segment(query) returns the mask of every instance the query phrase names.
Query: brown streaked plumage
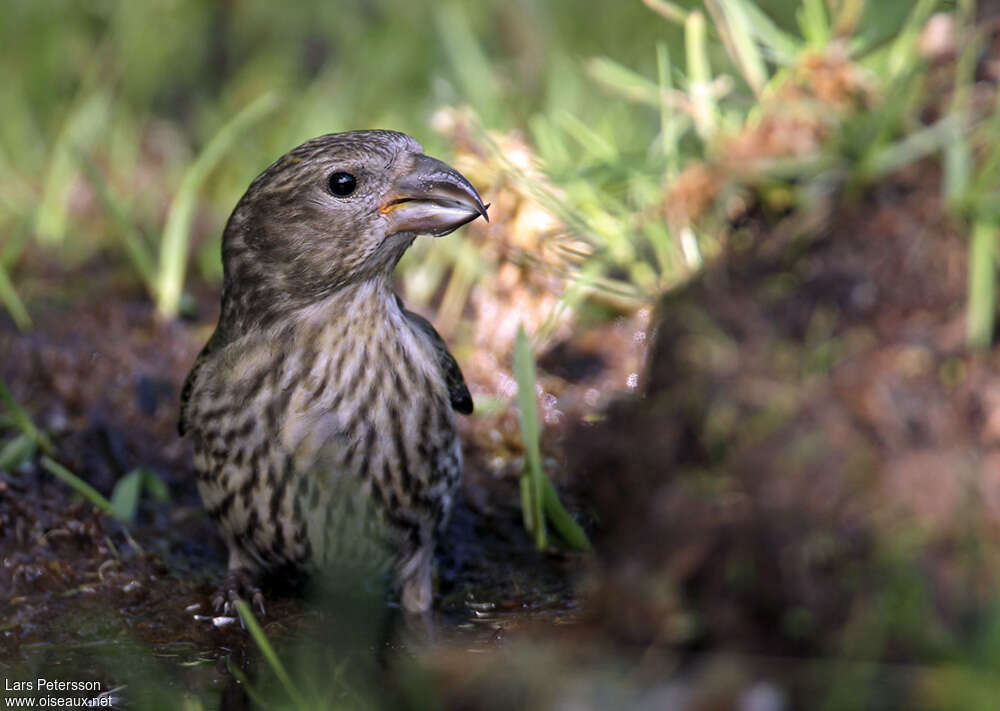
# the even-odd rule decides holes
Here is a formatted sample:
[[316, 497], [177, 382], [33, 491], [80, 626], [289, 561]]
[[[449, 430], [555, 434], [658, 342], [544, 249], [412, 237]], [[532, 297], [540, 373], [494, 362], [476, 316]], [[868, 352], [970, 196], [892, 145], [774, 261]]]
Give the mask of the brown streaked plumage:
[[347, 554], [370, 558], [374, 551], [386, 551], [401, 586], [403, 605], [418, 612], [430, 607], [432, 559], [436, 535], [447, 520], [461, 475], [461, 454], [453, 412], [471, 413], [472, 401], [458, 365], [428, 321], [406, 310], [391, 288], [391, 271], [418, 233], [441, 236], [487, 212], [479, 196], [465, 178], [441, 162], [426, 156], [413, 138], [392, 131], [363, 131], [327, 135], [308, 141], [279, 159], [252, 183], [230, 218], [223, 237], [224, 284], [219, 325], [189, 373], [182, 395], [180, 433], [193, 438], [199, 489], [207, 510], [219, 524], [229, 550], [228, 597], [241, 593], [260, 571], [291, 565], [307, 569], [320, 568]]

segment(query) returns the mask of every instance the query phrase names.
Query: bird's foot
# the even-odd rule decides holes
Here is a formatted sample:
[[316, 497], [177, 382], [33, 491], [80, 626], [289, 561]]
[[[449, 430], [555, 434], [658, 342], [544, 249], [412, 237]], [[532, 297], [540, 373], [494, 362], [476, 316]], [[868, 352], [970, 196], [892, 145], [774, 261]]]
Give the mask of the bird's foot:
[[403, 607], [409, 614], [422, 614], [430, 610], [433, 602], [434, 594], [433, 576], [434, 572], [431, 548], [422, 548], [415, 552], [410, 560], [406, 562], [402, 578], [401, 601]]
[[259, 587], [255, 584], [255, 576], [248, 568], [235, 568], [227, 571], [220, 584], [216, 594], [212, 600], [212, 605], [218, 614], [232, 615], [236, 613], [235, 602], [240, 599], [249, 600], [253, 608], [262, 616], [266, 615], [263, 595]]

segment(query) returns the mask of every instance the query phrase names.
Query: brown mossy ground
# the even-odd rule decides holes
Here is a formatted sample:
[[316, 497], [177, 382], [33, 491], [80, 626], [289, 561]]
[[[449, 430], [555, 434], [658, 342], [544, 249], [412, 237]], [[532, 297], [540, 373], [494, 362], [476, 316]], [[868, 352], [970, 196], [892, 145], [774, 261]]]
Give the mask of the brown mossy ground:
[[[646, 398], [614, 408], [606, 425], [587, 431], [581, 466], [589, 471], [609, 532], [608, 576], [634, 605], [606, 604], [602, 610], [637, 613], [651, 604], [674, 605], [678, 615], [696, 601], [686, 643], [771, 653], [843, 653], [836, 631], [861, 621], [858, 600], [885, 591], [894, 553], [918, 556], [927, 599], [928, 628], [914, 632], [933, 648], [932, 621], [952, 630], [972, 601], [990, 588], [991, 568], [959, 564], [962, 549], [976, 540], [996, 542], [996, 468], [997, 382], [989, 356], [971, 355], [964, 350], [965, 244], [947, 222], [937, 196], [939, 175], [924, 164], [854, 200], [838, 199], [824, 230], [800, 235], [788, 230], [761, 231], [745, 242], [737, 238], [725, 258], [690, 287], [664, 300], [651, 358]], [[662, 630], [620, 618], [616, 627], [627, 638], [648, 643], [678, 641], [666, 613]], [[672, 601], [624, 573], [638, 561], [665, 574], [678, 596]], [[878, 649], [855, 652], [904, 659], [924, 650], [889, 633]], [[638, 433], [631, 445], [617, 436], [624, 431]]]

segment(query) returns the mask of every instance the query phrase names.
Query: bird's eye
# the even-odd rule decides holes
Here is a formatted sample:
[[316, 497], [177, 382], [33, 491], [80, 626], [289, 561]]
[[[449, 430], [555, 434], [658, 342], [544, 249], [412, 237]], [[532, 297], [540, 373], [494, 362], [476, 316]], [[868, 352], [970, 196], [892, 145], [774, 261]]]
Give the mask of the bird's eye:
[[337, 171], [330, 175], [329, 180], [329, 186], [330, 192], [336, 196], [345, 197], [353, 193], [357, 185], [356, 177], [346, 172]]

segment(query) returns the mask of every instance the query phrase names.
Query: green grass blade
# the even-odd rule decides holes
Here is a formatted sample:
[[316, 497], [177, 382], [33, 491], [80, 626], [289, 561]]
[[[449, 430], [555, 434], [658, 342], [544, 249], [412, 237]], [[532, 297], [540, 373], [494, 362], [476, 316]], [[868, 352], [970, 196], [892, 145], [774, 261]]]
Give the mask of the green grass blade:
[[112, 492], [110, 503], [112, 515], [120, 521], [125, 522], [131, 521], [137, 513], [143, 480], [143, 476], [141, 470], [134, 470], [117, 481]]
[[672, 22], [683, 25], [687, 19], [688, 11], [675, 3], [664, 0], [643, 0], [643, 3], [649, 8], [663, 17]]
[[957, 116], [950, 115], [932, 125], [914, 132], [890, 145], [873, 153], [859, 169], [859, 174], [864, 180], [869, 181], [882, 177], [931, 154], [942, 150], [952, 144], [961, 126]]
[[171, 501], [169, 490], [165, 482], [151, 470], [144, 468], [140, 468], [133, 471], [141, 472], [144, 488], [157, 502], [164, 503]]
[[523, 523], [526, 531], [530, 533], [534, 533], [535, 529], [534, 510], [532, 492], [532, 482], [529, 476], [521, 476], [519, 483], [520, 502], [521, 506]]
[[578, 118], [565, 111], [559, 111], [555, 117], [560, 127], [576, 141], [585, 154], [600, 162], [612, 163], [618, 160], [618, 152], [615, 146], [609, 142], [606, 138]]
[[4, 382], [0, 379], [0, 400], [10, 412], [16, 426], [25, 434], [32, 438], [43, 452], [50, 455], [54, 453], [54, 448], [51, 441], [46, 434], [37, 428], [29, 415], [14, 398]]
[[643, 76], [605, 57], [600, 57], [589, 60], [586, 64], [586, 71], [590, 78], [619, 95], [631, 101], [656, 106], [665, 101], [659, 94], [657, 86]]
[[471, 105], [486, 120], [492, 124], [498, 117], [501, 106], [499, 89], [494, 73], [492, 64], [477, 41], [477, 33], [471, 28], [462, 4], [449, 4], [440, 8], [436, 14], [437, 36], [456, 78], [462, 101]]
[[57, 462], [47, 456], [43, 456], [41, 460], [42, 467], [75, 490], [105, 514], [114, 516], [114, 511], [111, 502], [85, 481]]
[[590, 550], [590, 543], [584, 531], [573, 519], [559, 500], [555, 487], [544, 473], [541, 460], [540, 443], [540, 428], [535, 390], [535, 377], [534, 364], [530, 342], [522, 326], [519, 326], [514, 348], [514, 371], [518, 386], [518, 400], [522, 437], [524, 442], [527, 473], [520, 479], [520, 493], [523, 519], [526, 530], [534, 535], [537, 548], [542, 551], [547, 545], [546, 515], [565, 542], [575, 549], [585, 551]]
[[0, 301], [11, 316], [19, 330], [23, 332], [29, 330], [32, 326], [32, 321], [26, 308], [18, 295], [12, 282], [5, 268], [0, 263]]
[[804, 0], [797, 14], [798, 24], [803, 35], [811, 46], [817, 48], [825, 47], [830, 40], [830, 25], [825, 5], [823, 0]]
[[659, 42], [656, 46], [658, 78], [660, 125], [662, 147], [667, 166], [666, 173], [666, 178], [671, 181], [678, 174], [680, 167], [680, 158], [678, 142], [679, 138], [678, 123], [676, 119], [676, 112], [667, 100], [667, 96], [673, 92], [673, 87], [671, 74], [672, 68], [668, 49], [665, 43]]
[[458, 324], [467, 305], [470, 292], [483, 271], [479, 249], [471, 241], [461, 241], [452, 263], [452, 271], [440, 303], [438, 314], [438, 323], [442, 334], [450, 334]]
[[151, 296], [155, 297], [156, 283], [156, 268], [152, 254], [122, 201], [114, 196], [107, 182], [94, 163], [86, 153], [80, 153], [77, 157], [78, 162], [105, 209], [112, 219], [118, 231], [130, 258]]
[[296, 708], [304, 710], [309, 708], [304, 698], [292, 681], [286, 669], [277, 655], [266, 635], [246, 602], [238, 599], [234, 603], [247, 630], [261, 651], [266, 661], [281, 684]]
[[954, 138], [945, 149], [943, 182], [945, 198], [953, 208], [962, 203], [967, 197], [970, 185], [973, 179], [974, 159], [968, 131], [965, 127], [971, 108], [972, 90], [975, 80], [975, 70], [982, 51], [982, 42], [980, 37], [975, 34], [967, 40], [956, 65], [955, 74], [955, 86], [948, 115], [956, 117], [960, 124], [960, 129], [956, 130]]
[[0, 265], [8, 269], [17, 262], [31, 240], [30, 231], [28, 226], [30, 222], [30, 215], [23, 214], [12, 214], [16, 221], [20, 223], [20, 227], [15, 227], [3, 222], [2, 205], [0, 205], [0, 229], [5, 230], [3, 244], [0, 244]]
[[263, 709], [268, 708], [268, 701], [255, 689], [253, 684], [239, 668], [232, 662], [231, 658], [227, 658], [227, 666], [228, 670], [246, 692], [257, 708]]
[[946, 200], [953, 208], [961, 204], [967, 193], [968, 186], [972, 178], [973, 164], [972, 151], [966, 136], [962, 131], [956, 131], [952, 140], [943, 149], [943, 164], [942, 191]]
[[774, 59], [784, 64], [788, 63], [802, 50], [802, 43], [793, 35], [784, 31], [754, 2], [742, 2], [741, 4], [750, 28], [757, 39]]
[[161, 315], [172, 319], [178, 312], [183, 286], [190, 239], [190, 232], [197, 194], [208, 175], [233, 144], [239, 135], [276, 108], [281, 101], [276, 93], [267, 93], [258, 98], [230, 119], [212, 138], [198, 157], [187, 170], [169, 209], [161, 244], [157, 285], [157, 307]]
[[1000, 92], [997, 92], [992, 114], [988, 121], [983, 128], [984, 138], [984, 143], [988, 148], [974, 179], [970, 191], [973, 196], [986, 194], [1000, 184]]
[[917, 47], [919, 36], [927, 20], [938, 5], [938, 0], [918, 0], [909, 16], [893, 41], [888, 53], [888, 68], [889, 76], [886, 80], [891, 81], [903, 72], [907, 71], [919, 60]]
[[[571, 169], [575, 165], [573, 155], [562, 132], [556, 129], [548, 115], [539, 114], [530, 118], [529, 125], [532, 139], [542, 163], [547, 166], [549, 170], [560, 171]], [[591, 78], [597, 80], [592, 73]], [[616, 88], [611, 86], [612, 91]], [[597, 62], [602, 60], [591, 60]]]
[[540, 430], [535, 389], [535, 378], [534, 363], [529, 340], [522, 326], [519, 326], [514, 348], [514, 372], [518, 387], [518, 398], [521, 431], [524, 445], [529, 484], [528, 486], [529, 514], [525, 514], [525, 521], [533, 522], [536, 545], [540, 550], [546, 548], [546, 528], [543, 516], [544, 492], [543, 474], [540, 449]]
[[691, 12], [685, 24], [685, 34], [686, 66], [689, 79], [689, 91], [694, 108], [694, 119], [696, 131], [703, 141], [708, 141], [714, 138], [718, 119], [718, 107], [711, 90], [711, 72], [706, 38], [707, 32], [704, 15], [699, 12]]
[[75, 152], [93, 143], [106, 124], [110, 105], [109, 97], [100, 89], [84, 99], [67, 118], [62, 132], [58, 137], [48, 162], [49, 167], [41, 199], [36, 210], [35, 233], [40, 242], [57, 245], [63, 241], [68, 223], [68, 213], [67, 196], [77, 170]]
[[997, 278], [996, 271], [997, 240], [1000, 235], [1000, 220], [993, 218], [981, 218], [973, 223], [972, 238], [969, 260], [969, 282], [967, 328], [968, 346], [973, 349], [984, 350], [989, 348], [992, 344], [994, 334], [996, 313]]
[[37, 446], [35, 440], [25, 433], [21, 433], [4, 444], [0, 451], [0, 471], [9, 471], [16, 468], [33, 457]]
[[581, 526], [573, 519], [559, 500], [557, 491], [551, 481], [546, 476], [543, 481], [544, 493], [544, 509], [553, 526], [563, 539], [573, 548], [582, 551], [591, 551], [591, 546], [589, 539]]
[[750, 20], [744, 9], [745, 3], [740, 0], [732, 0], [728, 3], [717, 0], [707, 0], [706, 5], [712, 15], [727, 51], [750, 88], [759, 96], [766, 84], [768, 78], [763, 57], [756, 43]]
[[3, 189], [0, 193], [0, 210], [22, 219], [29, 223], [36, 218], [35, 210], [37, 198], [37, 192], [31, 182], [22, 172], [24, 166], [19, 166], [7, 156], [3, 146], [0, 146], [0, 172], [4, 176]]

